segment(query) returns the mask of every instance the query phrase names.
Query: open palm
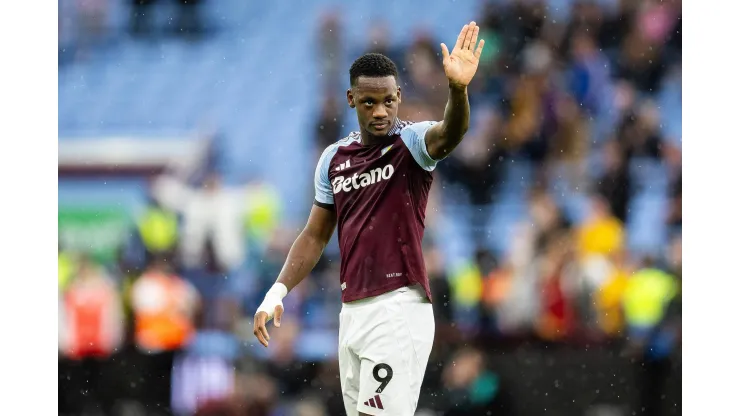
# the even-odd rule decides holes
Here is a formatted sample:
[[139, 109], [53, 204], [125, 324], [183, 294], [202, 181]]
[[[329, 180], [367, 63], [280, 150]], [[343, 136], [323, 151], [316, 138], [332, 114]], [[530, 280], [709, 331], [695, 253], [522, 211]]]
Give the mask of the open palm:
[[478, 43], [479, 28], [474, 21], [463, 27], [458, 37], [455, 46], [450, 54], [447, 47], [444, 43], [441, 44], [444, 70], [450, 84], [455, 86], [466, 87], [471, 81], [477, 69], [485, 41], [481, 39]]

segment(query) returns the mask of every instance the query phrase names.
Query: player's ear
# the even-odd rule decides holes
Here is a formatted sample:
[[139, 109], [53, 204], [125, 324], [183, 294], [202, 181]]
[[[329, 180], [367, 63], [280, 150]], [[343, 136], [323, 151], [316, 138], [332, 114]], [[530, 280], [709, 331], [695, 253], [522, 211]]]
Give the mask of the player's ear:
[[353, 97], [351, 88], [347, 90], [347, 101], [350, 108], [355, 108], [354, 97]]
[[400, 104], [402, 100], [402, 97], [401, 88], [399, 85], [397, 88], [397, 95], [398, 103]]

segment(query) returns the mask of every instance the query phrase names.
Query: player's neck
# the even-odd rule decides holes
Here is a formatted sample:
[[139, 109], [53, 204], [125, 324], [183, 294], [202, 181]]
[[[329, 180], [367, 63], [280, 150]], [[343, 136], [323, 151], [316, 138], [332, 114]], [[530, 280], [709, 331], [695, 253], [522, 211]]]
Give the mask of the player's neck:
[[380, 136], [371, 135], [370, 133], [363, 131], [361, 134], [361, 144], [364, 146], [371, 146], [380, 145], [386, 141], [391, 137], [386, 135]]
[[396, 119], [393, 123], [393, 126], [387, 134], [383, 135], [374, 135], [367, 131], [368, 130], [361, 129], [361, 144], [364, 146], [368, 146], [381, 145], [389, 141], [394, 134], [396, 130], [398, 122]]

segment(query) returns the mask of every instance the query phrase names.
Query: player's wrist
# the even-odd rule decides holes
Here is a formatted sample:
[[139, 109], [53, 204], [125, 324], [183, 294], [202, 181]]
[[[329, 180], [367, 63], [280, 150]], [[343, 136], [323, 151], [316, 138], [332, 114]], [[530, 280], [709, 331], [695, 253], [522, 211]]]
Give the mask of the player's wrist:
[[266, 295], [267, 298], [267, 296], [271, 296], [275, 297], [281, 301], [286, 295], [287, 297], [288, 290], [286, 286], [282, 283], [280, 282], [276, 282], [268, 291]]
[[258, 308], [256, 312], [263, 312], [267, 313], [268, 317], [272, 317], [276, 306], [282, 305], [282, 299], [287, 295], [288, 291], [287, 287], [283, 283], [277, 282], [269, 289], [264, 298], [262, 302]]
[[462, 93], [466, 92], [467, 88], [467, 84], [462, 84], [451, 81], [448, 80], [448, 86], [451, 92]]

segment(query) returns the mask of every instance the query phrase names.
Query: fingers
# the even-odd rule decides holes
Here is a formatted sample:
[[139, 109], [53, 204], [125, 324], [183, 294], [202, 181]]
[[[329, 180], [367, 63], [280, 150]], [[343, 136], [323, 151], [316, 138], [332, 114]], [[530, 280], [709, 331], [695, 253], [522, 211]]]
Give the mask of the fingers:
[[276, 327], [280, 327], [282, 314], [283, 316], [284, 309], [281, 305], [277, 305], [275, 308], [274, 313], [274, 324]]
[[458, 37], [455, 45], [453, 49], [459, 49], [463, 47], [463, 44], [468, 31], [468, 25], [466, 24], [462, 29]]
[[268, 347], [270, 337], [264, 324], [257, 329], [256, 335], [259, 341], [264, 347]]
[[444, 43], [441, 43], [442, 54], [443, 58], [443, 62], [446, 62], [449, 58], [450, 54], [447, 47]]
[[268, 346], [269, 336], [266, 329], [265, 325], [267, 320], [267, 313], [263, 312], [259, 312], [255, 315], [254, 322], [254, 328], [253, 332], [262, 345], [266, 347]]
[[481, 39], [478, 44], [478, 46], [474, 53], [474, 54], [476, 58], [480, 58], [480, 57], [482, 53], [485, 42], [483, 39]]
[[475, 35], [477, 40], [477, 35], [476, 26], [475, 22], [471, 22], [471, 23], [465, 26], [464, 30], [466, 30], [465, 36], [463, 41], [462, 48], [470, 50], [472, 48], [471, 45], [473, 35]]
[[478, 41], [478, 38], [480, 27], [476, 25], [472, 31], [473, 33], [471, 39], [471, 41], [469, 47], [470, 50], [473, 51], [476, 49], [476, 45]]

